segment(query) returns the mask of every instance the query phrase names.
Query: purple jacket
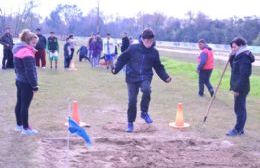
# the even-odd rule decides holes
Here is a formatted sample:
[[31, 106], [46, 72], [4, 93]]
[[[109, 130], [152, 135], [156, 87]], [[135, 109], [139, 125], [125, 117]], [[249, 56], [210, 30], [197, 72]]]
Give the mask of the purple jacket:
[[102, 50], [102, 43], [101, 43], [98, 41], [92, 41], [90, 44], [90, 50], [92, 51], [92, 55], [95, 56], [97, 56], [101, 54]]

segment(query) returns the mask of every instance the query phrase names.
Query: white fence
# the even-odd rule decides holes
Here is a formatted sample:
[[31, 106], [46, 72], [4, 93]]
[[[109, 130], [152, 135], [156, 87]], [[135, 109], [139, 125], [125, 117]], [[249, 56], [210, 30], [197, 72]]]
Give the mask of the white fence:
[[[176, 48], [193, 49], [198, 49], [198, 47], [197, 43], [193, 43], [177, 42], [173, 42], [161, 41], [157, 41], [157, 46], [164, 47], [172, 47]], [[214, 49], [214, 50], [225, 51], [230, 51], [230, 47], [229, 45], [215, 44], [210, 44], [208, 45]], [[249, 46], [250, 50], [254, 53], [260, 54], [260, 46]]]

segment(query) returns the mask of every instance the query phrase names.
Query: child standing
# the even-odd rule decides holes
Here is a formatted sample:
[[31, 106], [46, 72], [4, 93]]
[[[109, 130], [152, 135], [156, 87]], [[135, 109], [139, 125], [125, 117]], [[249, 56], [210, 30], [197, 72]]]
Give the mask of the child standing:
[[56, 38], [54, 32], [50, 32], [50, 36], [47, 41], [47, 46], [49, 55], [50, 63], [51, 64], [50, 67], [52, 70], [53, 66], [53, 60], [55, 63], [55, 69], [57, 69], [58, 61], [58, 54], [59, 48], [57, 36]]
[[129, 48], [120, 55], [115, 66], [112, 70], [112, 74], [117, 74], [126, 64], [126, 81], [128, 89], [128, 112], [127, 110], [128, 119], [127, 132], [133, 132], [134, 128], [134, 123], [136, 119], [137, 109], [137, 98], [139, 90], [140, 88], [143, 93], [141, 103], [141, 118], [144, 119], [147, 124], [149, 124], [153, 122], [148, 113], [151, 96], [151, 83], [153, 75], [153, 67], [155, 71], [162, 80], [168, 83], [171, 81], [171, 78], [166, 72], [163, 65], [161, 63], [158, 50], [154, 48], [154, 32], [150, 29], [145, 29], [142, 34], [142, 37], [140, 43], [131, 45]]
[[29, 126], [28, 119], [28, 112], [30, 104], [33, 98], [34, 93], [38, 91], [38, 83], [37, 72], [36, 68], [35, 55], [36, 49], [34, 49], [38, 41], [37, 35], [33, 33], [29, 30], [23, 30], [20, 36], [20, 43], [16, 44], [13, 49], [15, 70], [16, 76], [17, 98], [17, 102], [15, 108], [15, 110], [17, 125], [15, 130], [20, 132], [25, 135], [33, 135], [38, 133], [38, 131], [33, 129]]
[[113, 66], [113, 58], [115, 55], [115, 48], [116, 48], [115, 44], [114, 39], [112, 39], [110, 34], [108, 33], [107, 32], [107, 37], [105, 41], [103, 43], [103, 50], [105, 57], [105, 61], [107, 66], [107, 70], [108, 69]]
[[71, 57], [71, 44], [69, 36], [66, 40], [66, 42], [63, 49], [64, 49], [64, 68], [67, 69], [70, 67]]

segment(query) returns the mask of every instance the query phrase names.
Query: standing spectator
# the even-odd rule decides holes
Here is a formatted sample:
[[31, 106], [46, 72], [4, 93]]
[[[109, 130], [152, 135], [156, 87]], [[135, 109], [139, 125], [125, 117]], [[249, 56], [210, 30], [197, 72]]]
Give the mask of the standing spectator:
[[[45, 48], [46, 50], [47, 41], [45, 37], [41, 34], [41, 30], [42, 29], [38, 28], [36, 30], [37, 37], [38, 35], [39, 40], [36, 46], [37, 51], [35, 55], [36, 62], [36, 66], [38, 67], [42, 67], [44, 70], [46, 67], [46, 52]], [[40, 64], [41, 61], [41, 66]]]
[[74, 35], [69, 35], [70, 41], [69, 39], [71, 51], [71, 61], [73, 58], [75, 50], [75, 46]]
[[103, 51], [105, 56], [105, 60], [107, 67], [108, 70], [111, 66], [112, 68], [113, 62], [113, 58], [115, 54], [116, 47], [115, 44], [114, 39], [112, 39], [110, 34], [108, 33], [107, 32], [107, 36], [103, 44]]
[[236, 123], [233, 129], [229, 131], [226, 135], [229, 136], [234, 136], [243, 135], [244, 133], [244, 129], [247, 117], [246, 100], [248, 93], [249, 95], [250, 89], [250, 78], [252, 71], [252, 64], [255, 60], [254, 56], [251, 51], [247, 48], [246, 40], [240, 37], [236, 37], [231, 43], [232, 51], [230, 58], [231, 71], [230, 90], [233, 91], [234, 95], [234, 109], [236, 116]]
[[0, 43], [4, 46], [3, 51], [3, 52], [2, 69], [11, 68], [13, 68], [14, 64], [13, 66], [13, 56], [12, 52], [13, 44], [13, 38], [11, 34], [11, 28], [9, 27], [8, 26], [5, 30], [4, 36], [0, 37]]
[[210, 78], [214, 67], [214, 58], [212, 49], [207, 45], [205, 40], [204, 39], [200, 39], [198, 43], [199, 49], [202, 51], [199, 56], [198, 59], [197, 73], [199, 74], [199, 96], [203, 97], [204, 95], [204, 85], [206, 85], [211, 96], [211, 98], [214, 94], [214, 91], [212, 86], [210, 82]]
[[55, 69], [57, 69], [59, 50], [59, 46], [57, 37], [56, 37], [54, 32], [50, 32], [50, 37], [48, 37], [48, 43], [47, 43], [48, 45], [47, 46], [49, 55], [50, 63], [50, 67], [52, 70], [53, 66], [53, 60], [55, 63]]
[[91, 61], [92, 51], [90, 47], [91, 44], [93, 40], [94, 35], [92, 32], [88, 40], [87, 45], [89, 51], [88, 52], [88, 57]]
[[153, 76], [153, 69], [163, 81], [167, 83], [171, 82], [171, 78], [166, 72], [163, 65], [162, 65], [160, 60], [159, 53], [154, 47], [154, 32], [150, 29], [145, 29], [143, 33], [142, 32], [142, 37], [140, 43], [132, 45], [124, 52], [120, 55], [115, 66], [112, 70], [112, 74], [117, 74], [126, 64], [126, 81], [128, 89], [128, 109], [127, 113], [128, 119], [127, 132], [134, 132], [134, 123], [136, 119], [137, 111], [137, 97], [140, 89], [143, 93], [141, 103], [141, 117], [147, 124], [151, 124], [153, 122], [149, 114], [149, 106], [151, 98], [151, 84]]
[[122, 52], [123, 52], [129, 47], [130, 43], [130, 41], [126, 32], [124, 32], [122, 40], [121, 51]]
[[17, 102], [15, 108], [16, 119], [17, 125], [15, 130], [25, 135], [33, 135], [38, 133], [38, 131], [31, 128], [29, 124], [28, 113], [29, 107], [34, 95], [38, 90], [38, 82], [36, 66], [35, 61], [35, 54], [36, 50], [34, 48], [38, 41], [38, 36], [29, 30], [23, 30], [20, 36], [20, 43], [16, 44], [13, 49], [16, 78], [17, 94]]
[[100, 51], [97, 56], [98, 58], [98, 64], [99, 66], [99, 62], [101, 58], [101, 56], [103, 49], [103, 41], [101, 37], [99, 31], [96, 36], [97, 38], [97, 42], [99, 46], [100, 50]]
[[102, 50], [102, 43], [100, 43], [100, 40], [99, 42], [97, 36], [94, 36], [92, 41], [90, 45], [90, 49], [92, 50], [91, 63], [91, 64], [93, 68], [98, 66], [99, 65], [99, 61]]
[[66, 42], [64, 46], [64, 68], [67, 69], [70, 67], [71, 57], [71, 41], [69, 40], [72, 40], [68, 37], [67, 39], [66, 37]]
[[131, 45], [135, 42], [134, 41], [132, 37], [131, 37], [129, 37], [130, 46]]

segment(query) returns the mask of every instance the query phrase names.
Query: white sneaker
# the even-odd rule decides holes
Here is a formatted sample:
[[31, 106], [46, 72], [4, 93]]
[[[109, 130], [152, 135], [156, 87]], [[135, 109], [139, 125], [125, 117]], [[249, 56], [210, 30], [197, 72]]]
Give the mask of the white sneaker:
[[23, 126], [16, 125], [15, 130], [17, 132], [21, 132], [23, 130]]
[[22, 130], [21, 134], [24, 135], [34, 135], [38, 134], [38, 131], [34, 129], [30, 128], [26, 128], [28, 129], [22, 129]]

